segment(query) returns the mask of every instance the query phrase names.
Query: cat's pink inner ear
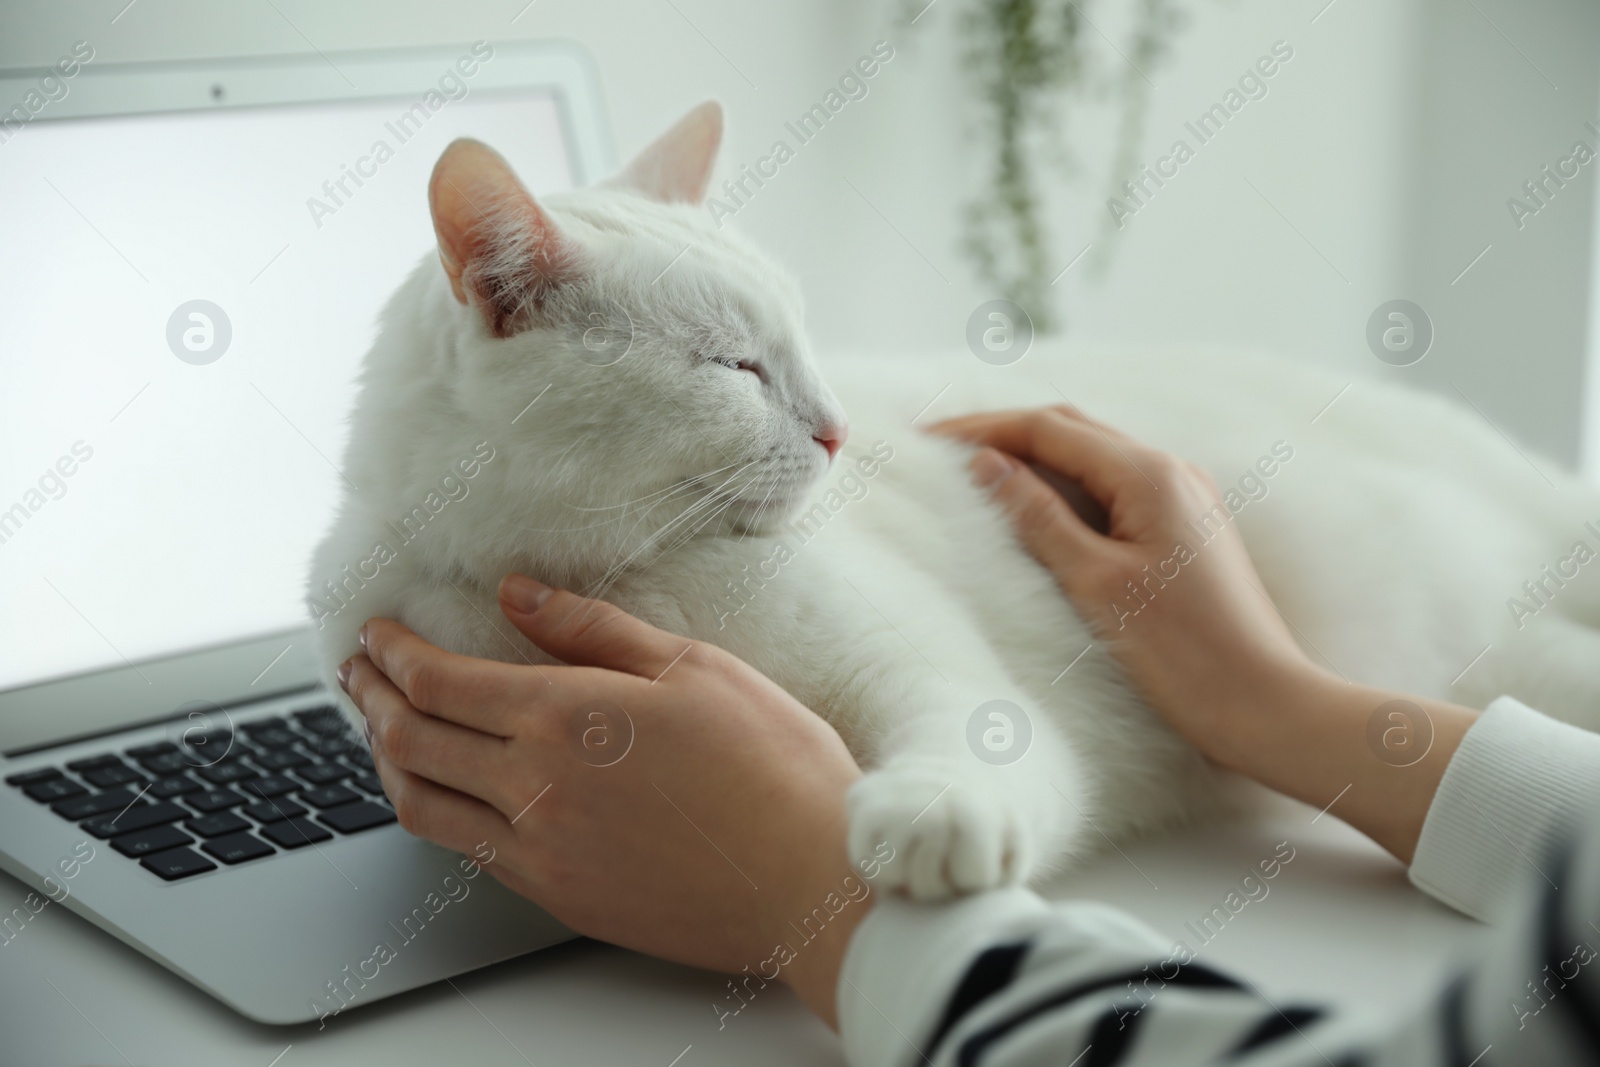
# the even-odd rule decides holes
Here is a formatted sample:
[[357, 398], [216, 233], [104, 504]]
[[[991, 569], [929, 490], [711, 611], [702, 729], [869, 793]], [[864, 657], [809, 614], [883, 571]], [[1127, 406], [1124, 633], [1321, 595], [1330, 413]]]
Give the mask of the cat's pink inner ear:
[[499, 154], [481, 142], [462, 138], [450, 144], [437, 162], [429, 186], [429, 199], [441, 262], [458, 302], [477, 305], [494, 335], [505, 336], [523, 304], [554, 284], [565, 257], [563, 237]]
[[668, 203], [701, 203], [706, 195], [723, 134], [723, 111], [719, 102], [707, 101], [693, 109], [665, 133], [641, 152], [611, 183], [635, 189], [656, 200]]

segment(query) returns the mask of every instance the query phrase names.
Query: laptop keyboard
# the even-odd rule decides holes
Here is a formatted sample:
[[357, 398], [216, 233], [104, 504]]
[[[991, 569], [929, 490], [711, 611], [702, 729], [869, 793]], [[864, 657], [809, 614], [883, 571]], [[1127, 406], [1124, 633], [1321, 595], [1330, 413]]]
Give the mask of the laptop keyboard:
[[249, 862], [396, 821], [365, 747], [355, 740], [342, 716], [330, 706], [248, 721], [235, 731], [190, 729], [179, 742], [158, 742], [69, 761], [62, 767], [47, 767], [11, 775], [3, 781], [29, 796], [168, 882]]

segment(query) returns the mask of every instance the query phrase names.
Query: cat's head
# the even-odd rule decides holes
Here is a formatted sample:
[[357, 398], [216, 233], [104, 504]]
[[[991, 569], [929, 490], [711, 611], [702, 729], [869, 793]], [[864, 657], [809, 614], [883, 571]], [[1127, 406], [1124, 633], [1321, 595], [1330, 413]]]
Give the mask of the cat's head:
[[477, 141], [455, 141], [438, 161], [428, 190], [442, 273], [458, 306], [450, 371], [460, 404], [507, 462], [500, 473], [527, 529], [571, 532], [609, 558], [653, 551], [693, 532], [769, 532], [800, 509], [844, 442], [845, 415], [813, 364], [803, 330], [803, 309], [797, 286], [775, 263], [711, 218], [703, 203], [723, 131], [721, 106], [709, 102], [690, 112], [615, 177], [597, 186], [535, 199], [496, 152]]

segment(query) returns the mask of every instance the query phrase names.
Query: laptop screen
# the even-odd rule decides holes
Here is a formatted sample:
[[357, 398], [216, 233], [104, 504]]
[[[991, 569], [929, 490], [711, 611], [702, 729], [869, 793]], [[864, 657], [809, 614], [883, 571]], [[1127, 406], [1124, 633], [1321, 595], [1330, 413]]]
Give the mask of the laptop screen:
[[354, 381], [383, 303], [434, 243], [425, 195], [430, 169], [449, 140], [470, 135], [497, 147], [535, 194], [569, 189], [574, 181], [557, 102], [551, 95], [485, 89], [429, 113], [402, 99], [32, 122], [0, 142], [0, 293], [0, 617], [0, 690], [305, 625], [304, 588], [310, 553], [333, 517]]

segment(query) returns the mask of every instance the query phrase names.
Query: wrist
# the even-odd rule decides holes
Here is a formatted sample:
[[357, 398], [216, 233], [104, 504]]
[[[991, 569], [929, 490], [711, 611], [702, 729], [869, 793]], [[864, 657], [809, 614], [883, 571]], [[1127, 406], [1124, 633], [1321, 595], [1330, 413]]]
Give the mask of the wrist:
[[1219, 764], [1319, 810], [1327, 811], [1358, 829], [1403, 862], [1409, 864], [1428, 811], [1447, 766], [1478, 713], [1447, 702], [1352, 683], [1309, 666], [1281, 673], [1278, 681], [1262, 688], [1261, 699], [1244, 708], [1230, 735], [1228, 758]]
[[1343, 713], [1352, 687], [1341, 679], [1303, 660], [1280, 663], [1261, 662], [1253, 665], [1249, 675], [1220, 701], [1212, 720], [1213, 727], [1201, 748], [1204, 755], [1226, 770], [1267, 783], [1274, 765], [1280, 763], [1285, 745], [1294, 746], [1297, 740], [1330, 728], [1330, 718]]
[[848, 819], [841, 788], [838, 804], [823, 812], [810, 807], [816, 816], [807, 831], [793, 834], [793, 875], [783, 879], [762, 924], [772, 937], [772, 951], [781, 964], [779, 976], [814, 1014], [835, 1029], [838, 976], [855, 929], [875, 904], [876, 893], [869, 879], [876, 869], [851, 864], [845, 845]]
[[838, 914], [831, 917], [826, 927], [814, 936], [815, 916], [810, 924], [799, 923], [789, 929], [788, 943], [794, 947], [795, 958], [781, 972], [784, 981], [809, 1009], [832, 1028], [837, 1030], [837, 999], [839, 979], [845, 957], [857, 927], [867, 916], [876, 901], [876, 891], [869, 891], [860, 901], [848, 901]]

